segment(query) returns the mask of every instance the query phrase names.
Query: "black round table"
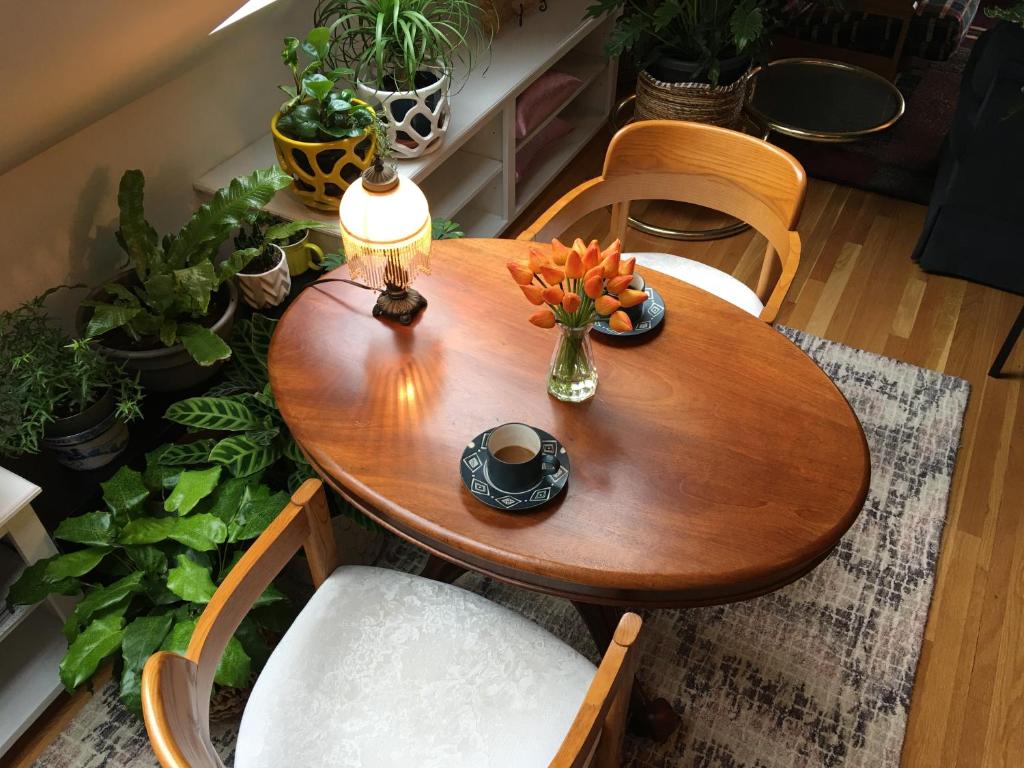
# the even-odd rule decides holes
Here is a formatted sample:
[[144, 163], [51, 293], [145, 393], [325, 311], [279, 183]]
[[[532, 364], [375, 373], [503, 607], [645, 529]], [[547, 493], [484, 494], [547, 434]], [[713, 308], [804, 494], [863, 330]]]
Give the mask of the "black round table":
[[746, 108], [749, 115], [768, 129], [789, 136], [810, 141], [835, 143], [854, 141], [888, 129], [900, 119], [905, 109], [903, 96], [894, 84], [877, 74], [857, 66], [822, 59], [790, 58], [771, 62], [752, 75]]

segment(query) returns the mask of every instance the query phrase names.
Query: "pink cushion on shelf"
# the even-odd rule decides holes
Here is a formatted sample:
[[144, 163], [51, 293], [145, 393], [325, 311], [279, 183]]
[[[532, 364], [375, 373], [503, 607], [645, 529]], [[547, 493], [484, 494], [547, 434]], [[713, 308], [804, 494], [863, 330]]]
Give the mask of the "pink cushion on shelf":
[[560, 118], [555, 118], [524, 146], [516, 152], [516, 180], [517, 184], [528, 173], [538, 156], [547, 146], [568, 134], [573, 130], [573, 125], [567, 120]]
[[541, 76], [516, 98], [516, 139], [523, 139], [561, 105], [563, 101], [578, 89], [582, 82], [578, 77], [561, 72], [549, 70]]

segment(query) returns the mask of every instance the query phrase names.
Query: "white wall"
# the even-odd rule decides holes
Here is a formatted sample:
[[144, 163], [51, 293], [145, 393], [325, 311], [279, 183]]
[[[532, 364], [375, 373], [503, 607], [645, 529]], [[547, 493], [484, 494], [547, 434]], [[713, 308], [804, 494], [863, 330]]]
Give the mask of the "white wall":
[[[108, 114], [0, 175], [0, 219], [4, 236], [3, 278], [0, 282], [0, 309], [10, 308], [62, 282], [97, 284], [121, 265], [122, 255], [112, 235], [117, 227], [116, 190], [121, 173], [128, 168], [141, 168], [146, 176], [146, 206], [148, 217], [159, 233], [180, 227], [195, 204], [192, 181], [269, 130], [269, 119], [284, 97], [275, 87], [290, 77], [278, 56], [284, 35], [303, 36], [311, 25], [312, 0], [282, 0], [205, 40], [205, 33], [243, 1], [220, 3], [211, 24], [204, 16], [200, 34], [193, 17], [179, 21], [191, 30], [192, 50], [162, 55], [163, 73], [147, 71], [145, 93], [135, 99], [132, 90], [141, 82], [129, 56], [119, 69], [104, 61], [103, 68], [115, 85], [125, 82], [121, 104], [107, 103]], [[60, 86], [46, 95], [25, 94], [18, 68], [10, 66], [5, 53], [3, 91], [21, 93], [19, 99], [58, 98], [61, 90], [75, 88], [75, 69], [52, 72]], [[38, 79], [37, 67], [45, 66], [45, 29], [40, 28], [33, 57], [21, 59], [27, 78]], [[63, 292], [49, 304], [52, 311], [67, 321], [79, 298]], [[195, 3], [152, 2], [154, 6], [176, 6], [184, 15]], [[19, 2], [24, 9], [51, 5], [51, 1], [36, 3]], [[85, 58], [77, 66], [84, 73], [95, 63]], [[119, 21], [116, 14], [102, 21], [113, 29]], [[67, 5], [93, 6], [93, 0], [75, 0]], [[16, 121], [17, 108], [5, 112], [6, 121]], [[159, 22], [174, 26], [175, 19], [164, 15]], [[180, 38], [165, 32], [160, 40], [175, 39]]]

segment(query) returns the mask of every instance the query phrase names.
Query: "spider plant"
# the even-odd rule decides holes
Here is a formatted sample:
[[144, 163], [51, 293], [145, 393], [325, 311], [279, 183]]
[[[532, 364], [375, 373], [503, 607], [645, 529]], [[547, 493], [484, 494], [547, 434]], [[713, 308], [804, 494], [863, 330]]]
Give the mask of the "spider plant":
[[475, 54], [489, 41], [481, 23], [481, 11], [475, 0], [319, 0], [314, 11], [314, 25], [331, 29], [331, 47], [328, 61], [332, 67], [348, 66], [359, 80], [380, 89], [403, 91], [416, 90], [416, 74], [436, 66], [451, 75], [456, 64], [463, 65], [467, 74], [473, 67]]

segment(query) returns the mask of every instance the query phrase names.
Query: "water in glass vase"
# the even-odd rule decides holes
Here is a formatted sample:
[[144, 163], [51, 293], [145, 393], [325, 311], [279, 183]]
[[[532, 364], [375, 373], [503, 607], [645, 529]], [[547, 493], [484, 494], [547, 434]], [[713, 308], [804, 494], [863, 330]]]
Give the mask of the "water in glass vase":
[[559, 340], [552, 359], [548, 380], [548, 392], [559, 400], [570, 402], [581, 402], [591, 397], [596, 393], [598, 376], [594, 361], [589, 332], [591, 325], [575, 328], [567, 327], [559, 324]]

